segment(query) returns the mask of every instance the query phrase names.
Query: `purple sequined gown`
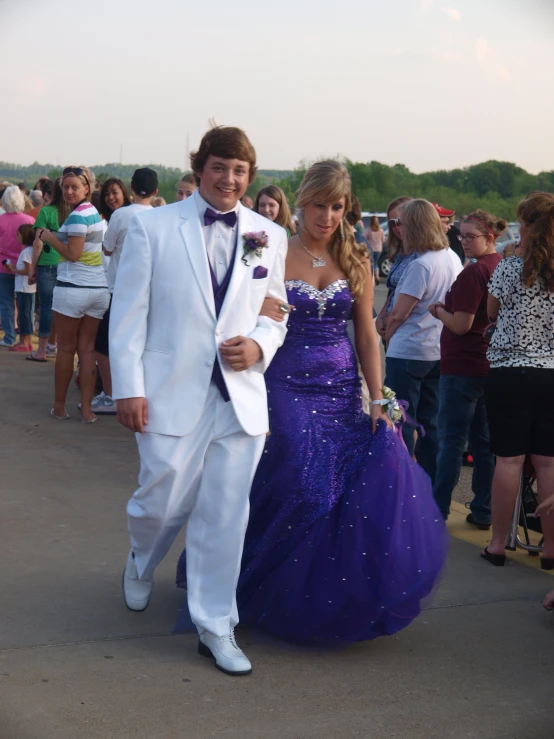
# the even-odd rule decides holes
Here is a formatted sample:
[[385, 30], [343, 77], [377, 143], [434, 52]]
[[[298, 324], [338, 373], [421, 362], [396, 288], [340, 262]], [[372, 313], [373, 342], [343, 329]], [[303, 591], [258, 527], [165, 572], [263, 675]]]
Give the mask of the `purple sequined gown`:
[[[325, 645], [366, 640], [403, 629], [420, 613], [422, 599], [431, 592], [445, 560], [448, 542], [444, 522], [435, 504], [429, 478], [410, 457], [399, 436], [381, 423], [373, 435], [370, 418], [362, 412], [360, 384], [354, 353], [346, 331], [352, 300], [346, 280], [337, 280], [321, 292], [300, 280], [286, 282], [289, 302], [296, 308], [289, 319], [287, 339], [266, 372], [271, 430], [252, 487], [250, 516], [237, 595], [241, 623], [294, 643]], [[178, 564], [178, 584], [184, 583], [184, 554]]]

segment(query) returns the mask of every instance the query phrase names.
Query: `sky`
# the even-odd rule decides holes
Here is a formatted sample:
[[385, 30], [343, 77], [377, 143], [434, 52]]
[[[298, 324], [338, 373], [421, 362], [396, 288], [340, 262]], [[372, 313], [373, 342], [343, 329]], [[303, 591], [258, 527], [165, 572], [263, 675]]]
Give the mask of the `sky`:
[[271, 4], [264, 0], [97, 0], [87, 4], [72, 0], [0, 0], [0, 44], [3, 59], [0, 128], [0, 160], [26, 165], [36, 161], [62, 165], [116, 162], [186, 167], [187, 141], [193, 151], [211, 122], [243, 127], [256, 148], [261, 169], [291, 169], [303, 161], [338, 155], [357, 162], [403, 163], [415, 172], [462, 167], [491, 159], [513, 162], [531, 172], [554, 169], [554, 0], [283, 0]]

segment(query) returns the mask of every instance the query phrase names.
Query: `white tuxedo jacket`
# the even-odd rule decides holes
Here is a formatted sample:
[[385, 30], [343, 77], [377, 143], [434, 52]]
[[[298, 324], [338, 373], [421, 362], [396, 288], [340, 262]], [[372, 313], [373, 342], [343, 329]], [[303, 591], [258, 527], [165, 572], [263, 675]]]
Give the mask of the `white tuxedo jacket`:
[[[217, 319], [209, 267], [196, 196], [183, 201], [137, 214], [131, 220], [123, 248], [112, 300], [110, 323], [110, 358], [114, 399], [145, 397], [148, 403], [148, 432], [176, 436], [188, 435], [199, 422], [208, 391], [219, 344], [228, 339], [240, 335], [254, 339], [263, 350], [263, 359], [248, 370], [236, 372], [220, 359], [220, 365], [236, 415], [245, 432], [251, 436], [266, 433], [268, 429], [267, 399], [263, 374], [286, 336], [286, 325], [259, 315], [265, 296], [271, 296], [286, 301], [284, 274], [287, 240], [284, 229], [241, 205], [238, 211], [238, 238], [233, 273], [220, 314]], [[266, 231], [270, 245], [263, 249], [262, 257], [248, 256], [248, 267], [243, 262], [243, 234], [250, 231]], [[254, 280], [254, 269], [259, 266], [267, 268], [267, 277]]]

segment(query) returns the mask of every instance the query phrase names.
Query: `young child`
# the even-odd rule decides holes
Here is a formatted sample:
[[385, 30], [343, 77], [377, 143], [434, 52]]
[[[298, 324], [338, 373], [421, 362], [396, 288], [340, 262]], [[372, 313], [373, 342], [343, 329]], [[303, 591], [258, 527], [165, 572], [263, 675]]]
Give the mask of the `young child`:
[[35, 238], [35, 230], [31, 224], [21, 224], [17, 230], [18, 241], [24, 246], [15, 265], [8, 263], [4, 265], [15, 275], [15, 292], [18, 310], [20, 335], [20, 341], [10, 348], [9, 351], [27, 353], [32, 351], [31, 337], [33, 332], [34, 311], [36, 284], [30, 285], [28, 278], [33, 256], [32, 246]]

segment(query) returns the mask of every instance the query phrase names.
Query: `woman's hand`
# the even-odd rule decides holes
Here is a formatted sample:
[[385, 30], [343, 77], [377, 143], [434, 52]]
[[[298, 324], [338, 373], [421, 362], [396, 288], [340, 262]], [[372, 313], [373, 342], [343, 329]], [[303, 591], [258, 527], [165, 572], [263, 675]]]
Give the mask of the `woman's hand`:
[[266, 316], [278, 322], [282, 322], [287, 314], [291, 312], [292, 308], [288, 303], [285, 303], [279, 299], [271, 297], [265, 297], [260, 314], [261, 315]]
[[375, 327], [376, 325], [376, 331], [383, 340], [385, 338], [386, 330], [386, 317], [379, 314], [376, 320]]
[[11, 263], [6, 263], [4, 266], [9, 272], [14, 273], [16, 272], [16, 267]]
[[39, 229], [37, 232], [37, 236], [39, 240], [43, 242], [48, 240], [52, 238], [53, 234], [50, 230], [49, 230], [45, 228], [43, 229]]
[[538, 505], [535, 511], [535, 517], [540, 516], [538, 515], [544, 514], [549, 515], [554, 509], [554, 495], [552, 495]]
[[542, 604], [544, 608], [548, 611], [550, 611], [554, 610], [554, 589], [553, 591], [548, 592], [544, 599]]
[[437, 319], [438, 318], [437, 313], [437, 309], [440, 308], [445, 308], [445, 304], [441, 302], [437, 302], [430, 305], [428, 309], [430, 313], [433, 317]]
[[376, 430], [378, 420], [383, 420], [389, 428], [393, 427], [392, 421], [385, 411], [383, 406], [377, 404], [375, 405], [371, 405], [370, 410], [370, 415], [372, 420], [372, 424], [373, 432], [377, 431]]

